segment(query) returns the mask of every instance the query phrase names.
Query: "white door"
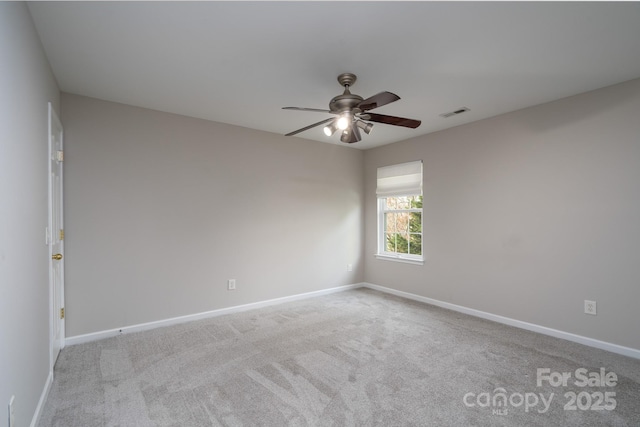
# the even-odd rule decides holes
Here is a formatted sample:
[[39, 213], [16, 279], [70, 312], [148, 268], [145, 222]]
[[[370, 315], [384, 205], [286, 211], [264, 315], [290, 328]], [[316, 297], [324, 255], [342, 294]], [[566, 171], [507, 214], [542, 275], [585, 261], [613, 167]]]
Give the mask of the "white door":
[[50, 102], [49, 104], [49, 217], [48, 234], [50, 273], [50, 293], [51, 315], [50, 347], [51, 351], [50, 368], [53, 369], [59, 353], [64, 346], [65, 327], [64, 310], [64, 237], [63, 214], [63, 127]]

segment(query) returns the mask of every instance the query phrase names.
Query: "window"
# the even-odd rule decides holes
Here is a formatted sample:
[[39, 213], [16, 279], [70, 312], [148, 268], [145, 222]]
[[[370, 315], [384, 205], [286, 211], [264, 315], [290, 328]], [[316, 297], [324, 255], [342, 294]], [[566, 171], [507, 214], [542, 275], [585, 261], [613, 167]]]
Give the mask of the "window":
[[379, 168], [377, 184], [378, 208], [378, 251], [376, 256], [381, 259], [385, 259], [422, 264], [423, 260], [422, 233], [422, 216], [423, 206], [422, 183], [422, 161], [413, 162]]

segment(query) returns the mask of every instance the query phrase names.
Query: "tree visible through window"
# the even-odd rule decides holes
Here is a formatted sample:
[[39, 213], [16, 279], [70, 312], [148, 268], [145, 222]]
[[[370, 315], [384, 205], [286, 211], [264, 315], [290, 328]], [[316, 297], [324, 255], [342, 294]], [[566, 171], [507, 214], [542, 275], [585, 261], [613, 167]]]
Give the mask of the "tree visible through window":
[[384, 240], [382, 252], [397, 255], [422, 256], [422, 219], [423, 195], [415, 195], [413, 196], [390, 197], [380, 198]]
[[422, 265], [424, 261], [422, 244], [423, 184], [423, 164], [421, 160], [417, 160], [404, 163], [379, 167], [377, 170], [376, 191], [378, 202], [378, 246], [376, 258], [418, 264]]

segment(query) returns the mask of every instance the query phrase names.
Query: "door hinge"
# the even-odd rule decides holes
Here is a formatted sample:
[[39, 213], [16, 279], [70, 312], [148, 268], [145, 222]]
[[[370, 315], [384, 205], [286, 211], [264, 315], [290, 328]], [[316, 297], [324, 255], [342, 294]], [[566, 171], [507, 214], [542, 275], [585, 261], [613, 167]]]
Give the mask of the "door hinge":
[[60, 310], [60, 319], [64, 319], [65, 317], [65, 310], [66, 309], [62, 308]]
[[55, 158], [55, 160], [59, 162], [63, 162], [64, 160], [64, 151], [56, 151]]
[[64, 234], [64, 229], [60, 229], [59, 234], [59, 238], [61, 241], [64, 240], [65, 232]]

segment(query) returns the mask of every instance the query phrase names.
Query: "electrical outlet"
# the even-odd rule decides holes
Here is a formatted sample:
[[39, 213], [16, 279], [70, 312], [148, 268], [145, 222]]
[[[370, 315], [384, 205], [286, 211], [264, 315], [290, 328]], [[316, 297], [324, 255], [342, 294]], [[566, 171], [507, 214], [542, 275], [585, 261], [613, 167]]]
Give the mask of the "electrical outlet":
[[347, 266], [347, 270], [348, 272], [352, 272], [353, 270], [353, 266], [352, 264], [348, 264]]
[[235, 290], [236, 288], [236, 280], [234, 279], [229, 279], [228, 282], [228, 290]]
[[11, 396], [8, 407], [9, 413], [8, 423], [8, 427], [15, 427], [15, 421], [14, 404], [15, 396]]
[[584, 313], [587, 314], [593, 315], [597, 315], [597, 305], [596, 301], [585, 300], [584, 303]]

